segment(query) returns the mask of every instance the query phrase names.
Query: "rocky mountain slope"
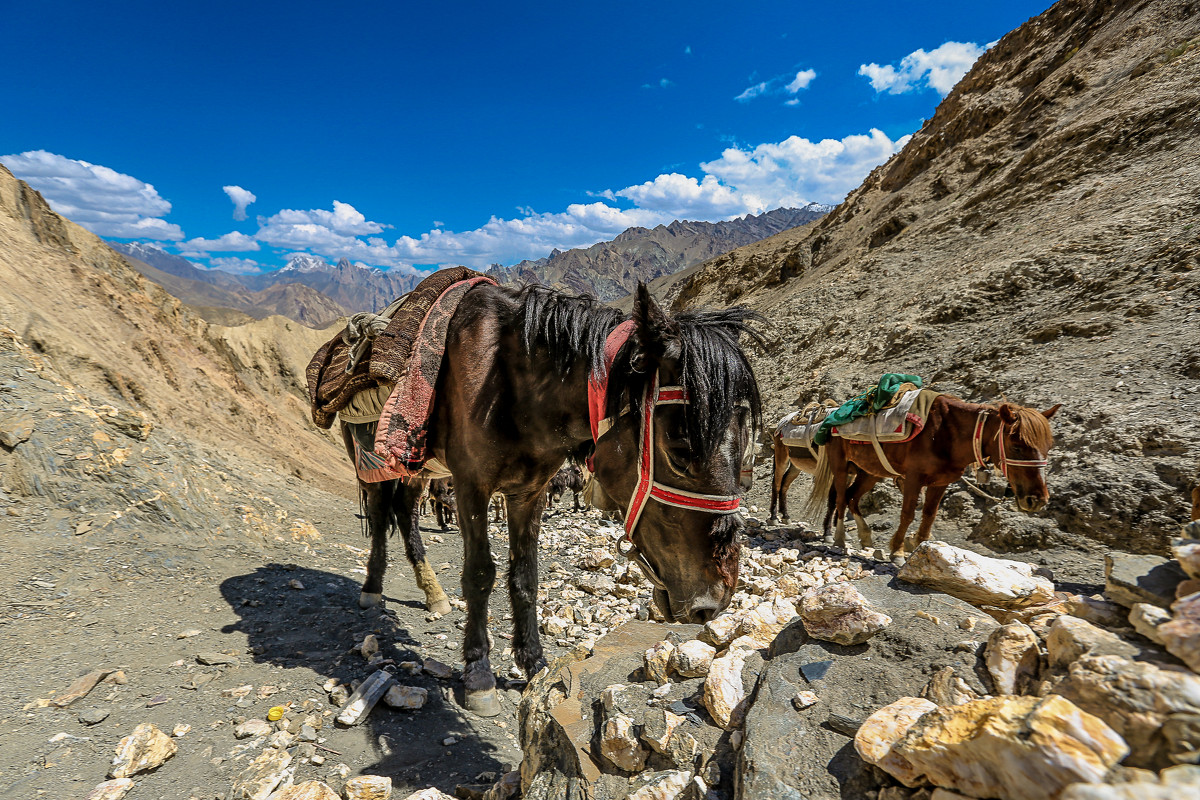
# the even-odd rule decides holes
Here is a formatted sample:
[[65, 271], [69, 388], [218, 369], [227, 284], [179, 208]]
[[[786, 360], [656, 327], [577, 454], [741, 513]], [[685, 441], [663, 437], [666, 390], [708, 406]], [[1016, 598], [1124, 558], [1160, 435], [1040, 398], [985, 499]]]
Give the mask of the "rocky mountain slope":
[[[150, 423], [167, 427], [196, 443], [292, 474], [318, 476], [336, 486], [347, 483], [340, 444], [308, 422], [303, 370], [312, 352], [332, 334], [275, 317], [232, 329], [208, 324], [157, 285], [141, 275], [97, 237], [52, 212], [39, 193], [0, 168], [0, 318], [19, 344], [26, 346], [88, 403], [112, 405], [123, 413], [144, 415]], [[63, 413], [63, 407], [30, 411], [36, 424], [39, 414]]]
[[[140, 273], [161, 286], [193, 309], [207, 321], [222, 324], [237, 324], [274, 315], [284, 316], [311, 327], [323, 327], [348, 314], [347, 310], [324, 294], [301, 283], [280, 282], [254, 292], [231, 278], [237, 277], [215, 270], [199, 270], [183, 259], [146, 247], [141, 252], [148, 250], [160, 253], [168, 259], [154, 258], [160, 264], [169, 259], [182, 263], [193, 276], [187, 277], [160, 269], [127, 253], [128, 264]], [[209, 278], [208, 273], [216, 273], [216, 277]], [[125, 252], [114, 243], [114, 249]]]
[[748, 304], [769, 318], [771, 347], [755, 358], [772, 420], [800, 401], [828, 397], [844, 399], [888, 370], [921, 374], [938, 388], [975, 401], [1013, 400], [1042, 408], [1065, 403], [1054, 424], [1058, 442], [1051, 456], [1051, 505], [1041, 518], [1020, 517], [1002, 508], [981, 511], [968, 499], [958, 521], [992, 545], [1025, 549], [1060, 543], [1160, 552], [1186, 514], [1186, 492], [1196, 481], [1200, 442], [1200, 88], [1200, 6], [1184, 0], [1132, 2], [1065, 0], [1006, 36], [980, 59], [908, 145], [820, 222], [711, 260], [673, 288], [676, 306]]
[[591, 294], [603, 300], [614, 300], [629, 295], [640, 281], [648, 281], [677, 272], [729, 251], [817, 219], [829, 210], [828, 206], [812, 203], [800, 209], [776, 209], [765, 213], [717, 223], [680, 221], [650, 229], [636, 227], [627, 229], [610, 242], [602, 242], [590, 247], [554, 252], [546, 258], [521, 262], [510, 267], [493, 266], [488, 272], [502, 282], [536, 282], [580, 293]]

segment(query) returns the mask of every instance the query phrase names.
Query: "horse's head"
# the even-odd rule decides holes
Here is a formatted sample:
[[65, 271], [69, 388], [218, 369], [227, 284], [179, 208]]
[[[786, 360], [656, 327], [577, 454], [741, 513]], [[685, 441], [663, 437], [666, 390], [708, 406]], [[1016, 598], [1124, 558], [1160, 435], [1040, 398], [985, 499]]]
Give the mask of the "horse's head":
[[675, 621], [705, 622], [728, 606], [737, 583], [743, 520], [736, 510], [743, 462], [760, 420], [758, 387], [738, 340], [742, 333], [758, 336], [746, 323], [751, 314], [743, 309], [669, 315], [655, 303], [643, 284], [639, 286], [632, 314], [633, 330], [609, 368], [605, 415], [613, 426], [599, 436], [595, 452], [595, 475], [609, 494], [626, 509], [626, 532], [633, 545], [632, 555], [655, 586], [655, 599], [661, 610]]
[[1049, 501], [1049, 490], [1045, 480], [1045, 468], [1049, 451], [1053, 445], [1053, 437], [1049, 421], [1061, 407], [1060, 403], [1042, 412], [1010, 403], [1002, 403], [997, 410], [1004, 425], [1001, 443], [1001, 463], [1013, 492], [1019, 509], [1027, 513], [1034, 513], [1043, 509]]

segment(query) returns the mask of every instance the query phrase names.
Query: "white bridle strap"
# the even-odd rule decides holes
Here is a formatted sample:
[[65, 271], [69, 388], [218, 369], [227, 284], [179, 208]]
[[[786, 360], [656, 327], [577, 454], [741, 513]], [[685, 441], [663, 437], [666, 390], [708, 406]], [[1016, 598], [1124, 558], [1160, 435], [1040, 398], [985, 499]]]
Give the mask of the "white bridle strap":
[[[1008, 467], [1012, 466], [1017, 467], [1043, 469], [1048, 465], [1048, 460], [1044, 459], [1028, 460], [1015, 460], [1006, 458], [1004, 439], [1005, 427], [1004, 420], [1000, 420], [996, 437], [999, 455], [999, 468], [1003, 476], [1008, 477]], [[987, 461], [982, 452], [982, 442], [984, 426], [989, 413], [987, 409], [979, 411], [972, 439], [972, 444], [976, 467], [983, 468], [987, 466]]]

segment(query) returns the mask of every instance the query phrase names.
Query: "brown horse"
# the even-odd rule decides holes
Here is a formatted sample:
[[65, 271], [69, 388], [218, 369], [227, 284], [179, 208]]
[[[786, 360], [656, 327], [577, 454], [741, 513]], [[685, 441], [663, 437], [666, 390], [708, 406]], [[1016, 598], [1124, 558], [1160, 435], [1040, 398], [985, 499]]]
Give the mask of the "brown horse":
[[[832, 503], [837, 520], [835, 546], [845, 547], [844, 515], [847, 505], [856, 521], [861, 546], [873, 548], [871, 532], [859, 510], [859, 501], [881, 478], [898, 477], [902, 484], [903, 498], [899, 525], [891, 541], [892, 559], [903, 560], [909, 551], [906, 533], [914, 517], [921, 490], [925, 489], [921, 520], [915, 543], [928, 540], [940, 502], [949, 484], [960, 478], [969, 466], [995, 464], [1007, 478], [1020, 510], [1033, 514], [1046, 506], [1050, 495], [1044, 476], [1048, 453], [1054, 442], [1049, 422], [1062, 404], [1041, 412], [1006, 402], [998, 406], [973, 404], [943, 393], [934, 401], [923, 429], [909, 441], [879, 444], [894, 472], [890, 472], [881, 463], [871, 443], [848, 441], [833, 435], [821, 450], [812, 492], [805, 507], [811, 513]], [[847, 475], [852, 463], [860, 472], [847, 488]], [[825, 535], [829, 537], [830, 517], [826, 516]]]
[[485, 716], [500, 712], [489, 655], [488, 601], [497, 575], [487, 536], [488, 499], [498, 491], [506, 497], [509, 538], [508, 584], [513, 614], [513, 653], [518, 666], [530, 677], [545, 665], [537, 624], [537, 541], [548, 483], [566, 459], [593, 458], [595, 478], [626, 513], [627, 551], [654, 585], [656, 603], [670, 619], [704, 623], [728, 606], [737, 582], [739, 543], [744, 524], [737, 512], [741, 463], [760, 420], [758, 386], [738, 339], [743, 333], [755, 336], [747, 310], [666, 314], [640, 285], [630, 317], [590, 299], [574, 297], [542, 287], [509, 288], [480, 283], [466, 292], [450, 322], [428, 437], [429, 453], [453, 473], [464, 550], [463, 591], [468, 608], [463, 647], [466, 708]]

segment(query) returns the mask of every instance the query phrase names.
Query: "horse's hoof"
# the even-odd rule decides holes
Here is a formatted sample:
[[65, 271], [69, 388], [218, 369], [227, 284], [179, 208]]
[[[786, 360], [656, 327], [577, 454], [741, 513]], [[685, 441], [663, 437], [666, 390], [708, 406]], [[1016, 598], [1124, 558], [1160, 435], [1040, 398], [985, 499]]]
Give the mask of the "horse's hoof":
[[465, 693], [465, 709], [481, 717], [493, 717], [499, 715], [502, 711], [495, 688]]
[[359, 597], [358, 604], [361, 609], [366, 609], [378, 606], [383, 603], [383, 598], [382, 593], [370, 593], [362, 592]]
[[429, 609], [431, 613], [446, 615], [450, 613], [452, 609], [451, 605], [446, 597], [443, 596], [440, 600], [428, 603]]
[[907, 554], [903, 552], [897, 552], [892, 554], [891, 559], [891, 563], [898, 568], [902, 568], [907, 562]]

